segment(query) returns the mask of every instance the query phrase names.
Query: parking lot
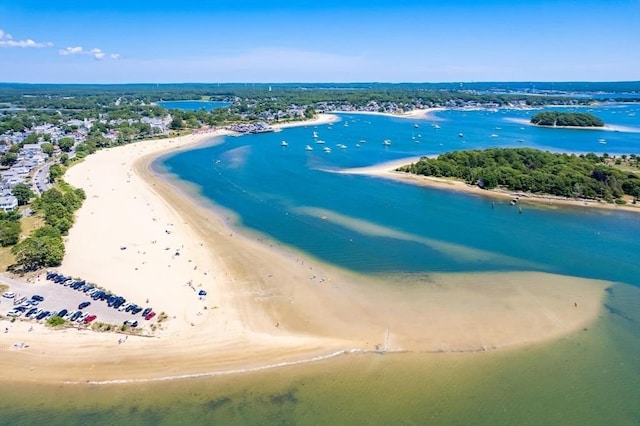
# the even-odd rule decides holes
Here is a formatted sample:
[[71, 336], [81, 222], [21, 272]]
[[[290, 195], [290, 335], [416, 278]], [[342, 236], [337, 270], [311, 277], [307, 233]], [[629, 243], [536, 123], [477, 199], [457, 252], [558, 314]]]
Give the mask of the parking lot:
[[[41, 279], [30, 283], [18, 280], [8, 279], [2, 279], [2, 283], [10, 287], [0, 297], [0, 314], [4, 316], [8, 314], [30, 321], [38, 321], [43, 322], [57, 313], [62, 312], [66, 314], [64, 318], [69, 322], [74, 312], [82, 312], [76, 315], [75, 323], [83, 324], [91, 316], [96, 316], [93, 322], [98, 322], [120, 325], [127, 321], [131, 324], [137, 321], [137, 327], [142, 327], [157, 319], [151, 307], [130, 302], [116, 295], [102, 294], [102, 300], [95, 295], [100, 290], [95, 288], [90, 284], [73, 280], [69, 277], [62, 277], [55, 282], [51, 279], [46, 279], [43, 273]], [[43, 313], [49, 311], [49, 315], [39, 320], [35, 319], [39, 312]], [[34, 295], [43, 297], [42, 301], [33, 300]], [[14, 310], [21, 305], [25, 308], [19, 308], [20, 315]], [[87, 306], [80, 309], [80, 305], [89, 302]], [[31, 311], [31, 315], [26, 315]]]

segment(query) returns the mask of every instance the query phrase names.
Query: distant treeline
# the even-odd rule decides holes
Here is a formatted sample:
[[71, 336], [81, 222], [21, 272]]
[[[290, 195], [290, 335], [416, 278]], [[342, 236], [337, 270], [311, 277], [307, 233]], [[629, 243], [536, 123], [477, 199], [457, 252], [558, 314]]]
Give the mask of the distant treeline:
[[[553, 153], [527, 148], [503, 149], [499, 147], [485, 150], [458, 151], [443, 154], [434, 159], [422, 158], [417, 163], [401, 167], [397, 170], [428, 176], [457, 178], [486, 189], [490, 189], [499, 186], [509, 190], [552, 195], [572, 198], [601, 199], [610, 202], [621, 199], [625, 194], [632, 196], [635, 200], [640, 199], [640, 176], [632, 172], [626, 172], [605, 164], [611, 158], [606, 154], [599, 156], [592, 153], [584, 155], [564, 154]], [[639, 157], [632, 155], [628, 157], [624, 155], [623, 159], [637, 166]]]
[[540, 112], [531, 118], [531, 123], [543, 126], [558, 126], [581, 127], [600, 127], [604, 126], [604, 122], [596, 116], [586, 113], [561, 112], [553, 111], [549, 111], [545, 112]]
[[[584, 85], [573, 83], [556, 83], [552, 84], [526, 83], [405, 83], [401, 84], [379, 83], [323, 83], [231, 84], [160, 84], [82, 85], [40, 85], [0, 83], [0, 102], [31, 109], [81, 110], [100, 109], [113, 105], [116, 100], [120, 100], [119, 105], [140, 107], [142, 103], [147, 105], [163, 100], [205, 99], [234, 102], [247, 101], [275, 101], [283, 105], [295, 104], [316, 106], [320, 103], [341, 103], [362, 106], [371, 101], [404, 104], [442, 105], [449, 101], [469, 102], [492, 102], [499, 105], [518, 100], [524, 100], [528, 105], [535, 106], [553, 104], [590, 104], [593, 100], [584, 97], [572, 98], [570, 94], [589, 89], [593, 91], [608, 89], [620, 93], [637, 93], [640, 100], [640, 82], [618, 83], [591, 83]], [[570, 88], [570, 93], [561, 92]]]

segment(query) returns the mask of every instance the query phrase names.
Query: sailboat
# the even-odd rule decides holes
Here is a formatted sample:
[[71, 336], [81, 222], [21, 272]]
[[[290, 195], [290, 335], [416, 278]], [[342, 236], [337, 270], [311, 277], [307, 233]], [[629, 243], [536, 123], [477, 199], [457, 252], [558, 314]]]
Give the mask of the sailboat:
[[283, 147], [289, 146], [288, 145], [288, 143], [284, 140], [282, 140], [280, 145]]
[[312, 151], [313, 149], [310, 145], [306, 145], [305, 150], [308, 151]]
[[383, 145], [386, 146], [390, 146], [391, 144], [391, 140], [387, 139], [383, 141]]

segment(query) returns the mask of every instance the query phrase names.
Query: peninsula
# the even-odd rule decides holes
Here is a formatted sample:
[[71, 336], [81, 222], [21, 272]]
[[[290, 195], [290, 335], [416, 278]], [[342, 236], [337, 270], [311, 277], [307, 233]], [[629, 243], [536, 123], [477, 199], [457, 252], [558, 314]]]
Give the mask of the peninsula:
[[[483, 189], [493, 189], [498, 187], [510, 191], [521, 191], [538, 195], [548, 195], [573, 199], [582, 199], [604, 201], [609, 203], [626, 204], [628, 200], [635, 204], [640, 197], [640, 177], [637, 173], [621, 170], [608, 164], [608, 156], [564, 154], [552, 153], [529, 148], [516, 148], [512, 149], [492, 148], [493, 149], [450, 152], [434, 158], [423, 157], [415, 163], [399, 167], [398, 171], [440, 178], [456, 178]], [[637, 156], [624, 158], [637, 164]]]

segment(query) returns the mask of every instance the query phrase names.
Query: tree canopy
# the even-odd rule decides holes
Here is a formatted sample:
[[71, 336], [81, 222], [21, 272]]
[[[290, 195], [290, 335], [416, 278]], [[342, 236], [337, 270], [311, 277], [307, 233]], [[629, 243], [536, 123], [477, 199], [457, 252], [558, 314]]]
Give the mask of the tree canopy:
[[580, 127], [603, 127], [604, 123], [601, 119], [591, 114], [585, 113], [559, 112], [555, 111], [548, 111], [544, 112], [540, 112], [531, 118], [531, 123], [542, 126], [557, 126]]
[[581, 155], [552, 153], [528, 148], [517, 148], [513, 149], [493, 148], [494, 149], [450, 152], [441, 155], [437, 158], [422, 158], [417, 163], [402, 167], [397, 170], [429, 176], [459, 178], [470, 184], [476, 184], [482, 188], [489, 189], [499, 186], [515, 191], [524, 191], [539, 194], [547, 194], [571, 198], [602, 199], [611, 202], [622, 197], [626, 194], [640, 200], [640, 177], [637, 173], [623, 171], [605, 164], [606, 154], [601, 157], [594, 154]]

